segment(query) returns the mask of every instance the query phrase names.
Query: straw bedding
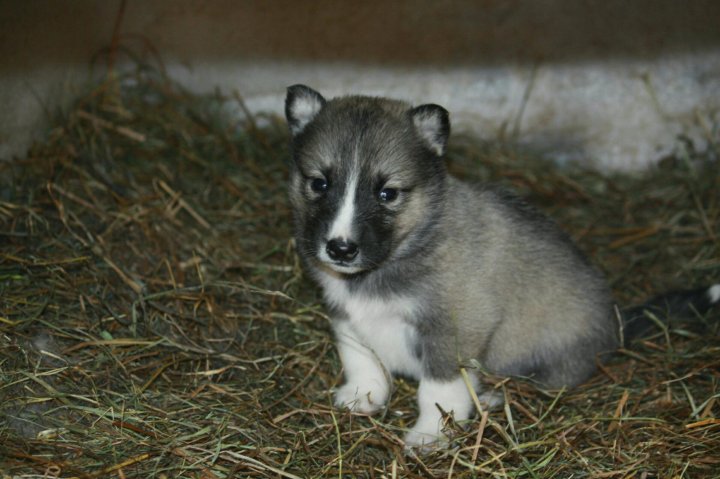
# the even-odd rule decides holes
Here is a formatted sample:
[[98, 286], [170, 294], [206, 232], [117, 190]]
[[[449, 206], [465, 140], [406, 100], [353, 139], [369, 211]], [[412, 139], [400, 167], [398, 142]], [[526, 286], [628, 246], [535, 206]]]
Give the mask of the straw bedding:
[[[157, 70], [141, 65], [134, 71], [102, 81], [55, 119], [55, 128], [24, 157], [0, 164], [0, 469], [4, 477], [228, 478], [233, 477], [558, 477], [720, 477], [720, 342], [717, 312], [688, 324], [676, 322], [621, 350], [587, 384], [570, 391], [542, 391], [521, 380], [486, 379], [506, 396], [508, 406], [465, 425], [449, 423], [451, 447], [421, 456], [404, 453], [399, 438], [416, 417], [413, 383], [399, 380], [388, 410], [378, 418], [333, 409], [330, 390], [343, 380], [317, 287], [304, 277], [292, 248], [289, 208], [285, 192], [288, 137], [282, 120], [269, 116], [238, 118], [243, 106], [239, 95], [192, 95]], [[471, 138], [453, 137], [449, 161], [452, 172], [469, 180], [502, 182], [557, 219], [608, 277], [620, 304], [633, 304], [665, 290], [720, 282], [720, 176], [717, 127], [708, 130], [709, 147], [701, 151], [679, 138], [677, 152], [649, 172], [614, 175], [572, 165], [560, 166], [512, 147], [481, 144]]]

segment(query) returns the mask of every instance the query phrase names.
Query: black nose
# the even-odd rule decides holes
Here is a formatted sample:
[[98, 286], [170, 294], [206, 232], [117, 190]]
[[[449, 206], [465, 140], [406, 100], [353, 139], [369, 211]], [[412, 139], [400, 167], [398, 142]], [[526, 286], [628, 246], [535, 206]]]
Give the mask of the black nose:
[[335, 261], [344, 261], [348, 262], [353, 260], [357, 255], [359, 251], [358, 245], [356, 243], [335, 238], [327, 242], [326, 250], [329, 257]]

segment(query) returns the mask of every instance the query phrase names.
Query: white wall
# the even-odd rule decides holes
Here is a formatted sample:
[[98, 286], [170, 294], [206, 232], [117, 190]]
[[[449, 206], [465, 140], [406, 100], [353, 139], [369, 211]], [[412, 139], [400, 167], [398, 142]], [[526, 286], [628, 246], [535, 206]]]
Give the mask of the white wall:
[[[485, 139], [504, 139], [552, 154], [560, 160], [595, 161], [612, 168], [640, 168], [671, 152], [678, 133], [692, 137], [701, 149], [720, 119], [720, 2], [709, 0], [638, 0], [627, 2], [617, 0], [451, 1], [340, 2], [325, 0], [263, 2], [259, 1], [128, 0], [121, 25], [121, 42], [139, 50], [149, 43], [160, 52], [172, 76], [195, 91], [238, 90], [252, 110], [281, 113], [285, 86], [302, 81], [330, 96], [352, 92], [398, 97], [415, 103], [436, 102], [450, 109], [455, 130], [470, 131]], [[119, 1], [0, 0], [0, 149], [0, 159], [23, 153], [30, 140], [43, 132], [49, 111], [68, 102], [90, 78], [88, 64], [93, 54], [110, 43]]]
[[593, 161], [616, 169], [638, 169], [672, 153], [679, 133], [692, 138], [699, 149], [706, 146], [712, 125], [720, 126], [720, 51], [698, 54], [673, 54], [650, 60], [620, 59], [559, 64], [446, 67], [374, 67], [332, 63], [258, 62], [222, 64], [216, 62], [196, 64], [192, 70], [179, 66], [172, 67], [172, 74], [195, 91], [204, 91], [217, 84], [225, 91], [236, 89], [243, 94], [249, 108], [254, 111], [269, 111], [282, 114], [285, 87], [293, 83], [306, 83], [329, 97], [353, 93], [397, 97], [416, 103], [431, 102], [443, 105], [450, 111], [454, 130], [473, 133], [482, 139], [516, 141], [523, 146], [550, 154], [559, 160]]

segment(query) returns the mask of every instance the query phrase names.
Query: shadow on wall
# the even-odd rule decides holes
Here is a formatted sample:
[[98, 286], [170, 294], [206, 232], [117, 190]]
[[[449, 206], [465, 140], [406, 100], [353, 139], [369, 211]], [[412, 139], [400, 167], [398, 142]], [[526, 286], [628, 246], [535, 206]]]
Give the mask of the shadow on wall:
[[[330, 95], [353, 92], [398, 96], [413, 102], [434, 101], [451, 109], [457, 126], [493, 139], [507, 124], [517, 126], [517, 137], [523, 143], [542, 147], [566, 158], [592, 157], [612, 166], [640, 166], [668, 152], [677, 133], [687, 133], [699, 142], [708, 140], [697, 124], [698, 115], [711, 125], [720, 106], [720, 2], [709, 0], [679, 2], [672, 0], [600, 1], [578, 0], [413, 1], [348, 3], [329, 0], [289, 1], [126, 1], [120, 29], [123, 44], [151, 44], [161, 55], [175, 77], [199, 92], [218, 86], [243, 93], [251, 108], [280, 112], [285, 85], [300, 82], [309, 83]], [[0, 108], [9, 113], [0, 120], [0, 158], [23, 151], [32, 133], [42, 130], [43, 109], [62, 105], [72, 93], [72, 87], [86, 79], [89, 59], [110, 41], [121, 1], [77, 0], [72, 2], [0, 0]]]

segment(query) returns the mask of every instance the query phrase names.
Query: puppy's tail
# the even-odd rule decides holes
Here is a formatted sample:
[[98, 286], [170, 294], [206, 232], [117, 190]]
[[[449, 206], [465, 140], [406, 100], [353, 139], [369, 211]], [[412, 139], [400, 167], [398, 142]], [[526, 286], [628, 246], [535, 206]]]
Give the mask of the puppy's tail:
[[623, 341], [625, 342], [641, 336], [649, 331], [660, 321], [666, 323], [671, 319], [679, 319], [683, 320], [703, 317], [714, 308], [720, 307], [720, 283], [708, 287], [667, 293], [653, 298], [642, 305], [630, 307], [622, 311], [623, 323]]

